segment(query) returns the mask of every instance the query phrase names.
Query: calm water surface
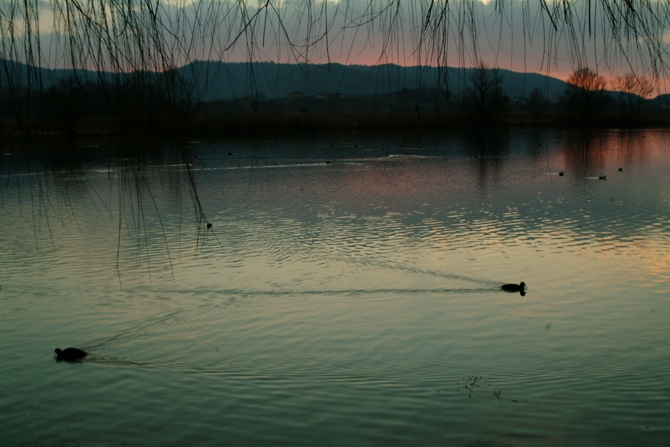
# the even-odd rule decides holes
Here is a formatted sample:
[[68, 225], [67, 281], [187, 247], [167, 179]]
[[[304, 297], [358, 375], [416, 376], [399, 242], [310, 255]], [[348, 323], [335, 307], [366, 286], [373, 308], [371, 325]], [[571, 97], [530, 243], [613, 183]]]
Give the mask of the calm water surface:
[[[110, 154], [108, 145], [27, 158], [28, 148], [3, 146], [0, 161], [0, 379], [0, 430], [3, 446], [180, 445], [241, 445], [668, 446], [670, 437], [670, 132], [535, 133], [517, 131], [499, 135], [428, 138], [345, 138], [245, 143], [192, 142], [151, 151], [142, 160]], [[70, 346], [85, 348], [91, 355], [82, 363], [57, 362], [52, 350]], [[502, 282], [528, 283], [526, 296], [497, 291]]]

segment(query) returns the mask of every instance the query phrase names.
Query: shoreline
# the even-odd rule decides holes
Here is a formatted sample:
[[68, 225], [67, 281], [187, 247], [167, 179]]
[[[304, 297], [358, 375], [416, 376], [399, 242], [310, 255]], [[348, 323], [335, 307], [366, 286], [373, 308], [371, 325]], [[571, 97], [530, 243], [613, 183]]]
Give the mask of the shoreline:
[[92, 119], [83, 122], [72, 130], [58, 129], [36, 122], [30, 132], [22, 131], [13, 126], [9, 118], [0, 123], [0, 141], [63, 138], [131, 137], [180, 138], [197, 136], [227, 138], [267, 137], [293, 135], [316, 135], [320, 133], [389, 131], [393, 132], [440, 131], [491, 129], [503, 130], [517, 128], [550, 130], [569, 129], [635, 129], [670, 128], [670, 111], [641, 112], [633, 116], [625, 116], [617, 112], [608, 113], [596, 120], [585, 122], [561, 112], [546, 112], [540, 119], [527, 112], [514, 112], [498, 122], [477, 123], [465, 114], [457, 112], [426, 112], [421, 114], [405, 112], [314, 113], [310, 114], [286, 113], [255, 115], [242, 114], [234, 115], [211, 115], [201, 114], [184, 122], [158, 123], [148, 126], [123, 129], [112, 124], [112, 118]]

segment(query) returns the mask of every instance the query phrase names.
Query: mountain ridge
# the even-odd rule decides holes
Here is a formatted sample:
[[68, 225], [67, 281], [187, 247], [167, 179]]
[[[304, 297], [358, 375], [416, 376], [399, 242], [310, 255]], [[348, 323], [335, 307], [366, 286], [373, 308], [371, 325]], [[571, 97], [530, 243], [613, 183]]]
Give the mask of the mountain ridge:
[[[196, 60], [175, 69], [185, 81], [193, 86], [199, 100], [204, 102], [258, 96], [268, 99], [279, 99], [291, 92], [299, 92], [307, 96], [318, 94], [342, 94], [350, 96], [389, 95], [404, 89], [412, 90], [437, 88], [446, 95], [447, 90], [453, 99], [464, 91], [475, 68], [436, 67], [428, 66], [402, 66], [395, 64], [365, 65], [356, 64], [346, 65], [337, 63], [323, 64], [259, 62], [230, 62]], [[24, 87], [31, 80], [45, 90], [75, 75], [82, 82], [112, 81], [118, 76], [133, 77], [139, 72], [122, 73], [100, 72], [91, 70], [35, 67], [11, 60], [0, 60], [0, 87], [5, 87], [19, 79]], [[511, 98], [528, 97], [536, 87], [548, 98], [563, 92], [568, 85], [565, 81], [542, 74], [531, 72], [518, 72], [505, 69], [498, 69], [502, 79], [503, 92]], [[662, 94], [648, 101], [660, 106], [670, 102], [670, 94]], [[144, 72], [154, 75], [158, 72]]]
[[[261, 94], [268, 98], [280, 98], [293, 91], [299, 91], [309, 96], [319, 93], [357, 95], [391, 94], [402, 89], [435, 88], [457, 94], [463, 91], [474, 68], [464, 68], [420, 66], [401, 66], [394, 64], [368, 65], [317, 64], [280, 64], [272, 62], [237, 63], [227, 63], [216, 61], [194, 61], [177, 69], [187, 80], [194, 80], [204, 100], [228, 99]], [[499, 69], [503, 82], [503, 91], [510, 97], [527, 97], [533, 89], [538, 88], [548, 97], [563, 91], [567, 85], [564, 81], [537, 73], [525, 73]], [[239, 88], [235, 92], [232, 88], [233, 84]], [[206, 78], [210, 82], [202, 82]]]
[[[285, 97], [287, 93], [298, 91], [310, 96], [318, 93], [356, 95], [377, 95], [390, 94], [403, 89], [438, 88], [442, 91], [457, 95], [464, 90], [474, 68], [466, 68], [419, 66], [402, 66], [394, 64], [368, 65], [345, 65], [337, 63], [323, 64], [293, 64], [269, 62], [229, 62], [197, 60], [175, 69], [185, 80], [195, 87], [198, 96], [203, 102], [261, 95], [269, 99]], [[83, 82], [111, 81], [118, 76], [133, 76], [138, 72], [119, 74], [81, 69], [54, 69], [29, 66], [20, 62], [1, 60], [0, 70], [6, 86], [11, 73], [14, 82], [19, 78], [23, 86], [27, 85], [30, 79], [39, 80], [39, 85], [46, 90], [52, 86], [75, 75]], [[510, 97], [527, 97], [533, 89], [538, 88], [548, 97], [563, 91], [567, 85], [564, 81], [537, 73], [521, 72], [499, 69], [503, 82], [503, 91]]]

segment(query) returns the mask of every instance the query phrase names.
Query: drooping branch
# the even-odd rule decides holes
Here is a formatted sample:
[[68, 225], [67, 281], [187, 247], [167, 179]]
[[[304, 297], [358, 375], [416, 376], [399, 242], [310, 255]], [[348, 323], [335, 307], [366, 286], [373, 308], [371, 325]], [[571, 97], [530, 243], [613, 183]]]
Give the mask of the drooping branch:
[[[311, 63], [358, 61], [364, 54], [367, 61], [445, 67], [449, 65], [476, 66], [486, 58], [498, 59], [502, 52], [523, 48], [526, 69], [526, 52], [532, 49], [541, 55], [539, 66], [529, 67], [535, 71], [548, 70], [562, 58], [571, 61], [571, 68], [601, 63], [658, 80], [667, 74], [668, 49], [664, 36], [670, 25], [670, 2], [662, 0], [497, 0], [487, 4], [480, 0], [65, 0], [50, 0], [47, 7], [37, 0], [0, 0], [0, 65], [2, 95], [10, 95], [19, 102], [14, 105], [18, 115], [39, 106], [39, 99], [33, 96], [44, 87], [38, 67], [66, 68], [97, 77], [83, 80], [105, 84], [109, 92], [116, 85], [142, 80], [139, 85], [158, 83], [166, 98], [177, 98], [174, 89], [183, 89], [184, 83], [175, 76], [176, 69], [197, 60], [246, 61], [272, 60], [276, 62]], [[143, 76], [139, 73], [170, 74]], [[208, 72], [191, 75], [209, 77]]]

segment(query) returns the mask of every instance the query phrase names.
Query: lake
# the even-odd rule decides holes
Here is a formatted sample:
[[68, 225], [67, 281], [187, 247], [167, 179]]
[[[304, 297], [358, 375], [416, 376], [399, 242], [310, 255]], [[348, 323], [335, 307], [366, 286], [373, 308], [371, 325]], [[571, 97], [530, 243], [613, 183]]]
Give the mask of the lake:
[[[0, 380], [0, 432], [5, 446], [259, 445], [666, 446], [670, 444], [670, 134], [662, 130], [596, 132], [513, 130], [499, 133], [388, 136], [338, 135], [328, 138], [267, 141], [200, 141], [136, 146], [101, 142], [49, 145], [45, 148], [4, 144], [0, 157]], [[90, 355], [82, 362], [57, 361], [54, 348], [83, 347]], [[501, 292], [500, 284], [526, 282], [527, 294]]]

